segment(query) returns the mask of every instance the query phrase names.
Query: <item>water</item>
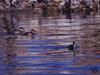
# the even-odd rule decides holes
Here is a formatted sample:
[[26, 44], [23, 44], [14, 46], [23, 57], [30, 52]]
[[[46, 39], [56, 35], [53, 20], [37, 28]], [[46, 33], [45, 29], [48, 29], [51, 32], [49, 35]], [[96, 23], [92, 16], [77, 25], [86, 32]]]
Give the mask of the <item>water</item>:
[[[0, 23], [1, 21], [0, 28], [0, 75], [99, 75], [100, 73], [100, 50], [100, 34], [100, 15], [97, 14], [92, 16], [89, 16], [83, 19], [78, 15], [74, 16], [73, 15], [71, 20], [67, 19], [63, 16], [55, 17], [44, 17], [34, 16], [31, 12], [29, 13], [20, 12], [18, 13], [1, 13], [0, 17], [3, 18], [2, 17], [6, 16], [6, 17], [10, 26], [13, 22], [13, 24], [15, 28], [23, 27], [27, 32], [31, 30], [29, 29], [36, 29], [34, 30], [38, 33], [37, 34], [33, 36], [27, 35], [29, 36], [23, 35], [10, 35], [5, 33], [5, 29], [2, 28], [3, 22], [3, 21], [1, 18]], [[77, 48], [78, 51], [74, 57], [73, 52], [68, 50], [67, 47], [68, 45], [72, 44], [72, 43], [74, 40], [79, 47], [80, 48]]]

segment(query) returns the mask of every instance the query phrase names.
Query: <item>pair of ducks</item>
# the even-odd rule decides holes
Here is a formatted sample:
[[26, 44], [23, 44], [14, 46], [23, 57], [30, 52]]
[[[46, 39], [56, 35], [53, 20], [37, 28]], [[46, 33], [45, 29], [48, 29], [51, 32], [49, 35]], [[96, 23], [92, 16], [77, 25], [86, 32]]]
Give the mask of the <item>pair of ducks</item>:
[[29, 31], [25, 31], [23, 27], [20, 27], [17, 31], [18, 36], [19, 35], [26, 36], [30, 36], [28, 35], [32, 36], [36, 35], [37, 32], [33, 29], [32, 29]]

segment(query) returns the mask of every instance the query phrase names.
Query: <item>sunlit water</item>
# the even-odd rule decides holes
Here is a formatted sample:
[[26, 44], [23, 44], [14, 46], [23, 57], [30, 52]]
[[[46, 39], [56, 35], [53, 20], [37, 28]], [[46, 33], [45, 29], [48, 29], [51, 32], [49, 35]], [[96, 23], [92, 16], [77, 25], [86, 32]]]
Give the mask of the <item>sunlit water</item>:
[[[99, 75], [100, 73], [100, 27], [100, 15], [98, 15], [98, 14], [86, 17], [84, 19], [79, 16], [72, 16], [72, 19], [67, 19], [63, 16], [55, 17], [43, 17], [35, 16], [31, 13], [25, 13], [21, 12], [19, 13], [9, 14], [9, 13], [5, 15], [8, 20], [9, 20], [10, 23], [11, 18], [10, 18], [12, 14], [13, 16], [13, 20], [15, 27], [22, 27], [26, 30], [24, 31], [28, 31], [31, 29], [35, 29], [37, 32], [37, 34], [33, 36], [28, 36], [12, 35], [8, 35], [4, 33], [4, 29], [2, 27], [2, 20], [0, 20], [0, 45], [0, 75], [68, 75]], [[74, 56], [72, 51], [69, 51], [66, 46], [72, 44], [73, 41], [75, 41], [79, 48], [77, 48], [78, 51], [75, 56]], [[1, 13], [0, 17], [2, 18], [4, 15], [5, 14]]]

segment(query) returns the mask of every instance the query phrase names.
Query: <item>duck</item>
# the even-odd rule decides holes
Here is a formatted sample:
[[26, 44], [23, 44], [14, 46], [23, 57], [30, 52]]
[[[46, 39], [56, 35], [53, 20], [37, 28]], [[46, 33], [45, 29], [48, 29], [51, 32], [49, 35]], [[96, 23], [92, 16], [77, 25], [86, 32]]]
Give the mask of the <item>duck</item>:
[[67, 49], [70, 51], [72, 51], [75, 57], [76, 52], [76, 48], [75, 41], [73, 41], [72, 44], [68, 45]]
[[37, 31], [36, 33], [36, 30], [32, 29], [29, 31], [25, 31], [23, 27], [20, 27], [19, 32], [20, 35], [25, 36], [30, 36], [28, 35], [32, 36], [36, 35]]
[[23, 27], [19, 27], [13, 32], [17, 35], [22, 35], [25, 31]]
[[[75, 49], [80, 47], [76, 45], [75, 41], [73, 41], [72, 44], [68, 45], [67, 44], [67, 49], [70, 51], [72, 51], [74, 56], [77, 54], [75, 53], [80, 51], [75, 51], [77, 50]], [[59, 54], [63, 54], [67, 52], [65, 51], [52, 51], [44, 53], [44, 55], [48, 55]]]
[[36, 35], [37, 34], [36, 30], [32, 29], [30, 31], [31, 35]]

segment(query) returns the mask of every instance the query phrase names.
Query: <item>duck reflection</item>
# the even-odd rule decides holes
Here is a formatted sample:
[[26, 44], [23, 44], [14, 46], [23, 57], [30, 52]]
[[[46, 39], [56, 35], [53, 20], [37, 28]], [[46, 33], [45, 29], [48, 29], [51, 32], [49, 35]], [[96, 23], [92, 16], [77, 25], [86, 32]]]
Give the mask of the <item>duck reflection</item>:
[[16, 46], [15, 45], [16, 41], [16, 37], [7, 37], [5, 40], [5, 46], [4, 44], [5, 51], [5, 55], [4, 62], [5, 66], [6, 64], [7, 72], [6, 71], [7, 75], [14, 75], [17, 61], [16, 60]]

